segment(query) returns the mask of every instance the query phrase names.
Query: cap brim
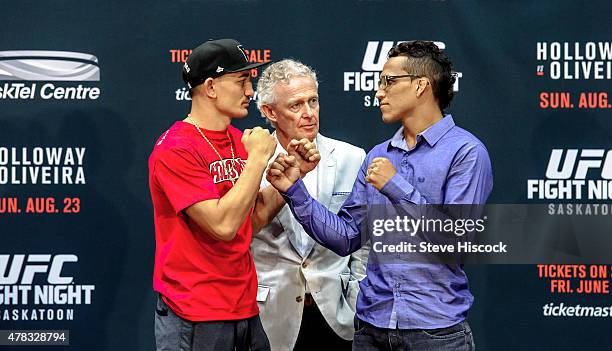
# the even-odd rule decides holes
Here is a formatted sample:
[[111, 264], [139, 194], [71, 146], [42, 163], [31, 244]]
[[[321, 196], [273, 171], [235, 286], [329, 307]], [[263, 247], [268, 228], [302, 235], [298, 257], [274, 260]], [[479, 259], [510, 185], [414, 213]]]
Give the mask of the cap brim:
[[271, 61], [268, 62], [258, 63], [251, 64], [236, 70], [226, 71], [228, 73], [233, 73], [240, 72], [253, 69], [271, 63]]

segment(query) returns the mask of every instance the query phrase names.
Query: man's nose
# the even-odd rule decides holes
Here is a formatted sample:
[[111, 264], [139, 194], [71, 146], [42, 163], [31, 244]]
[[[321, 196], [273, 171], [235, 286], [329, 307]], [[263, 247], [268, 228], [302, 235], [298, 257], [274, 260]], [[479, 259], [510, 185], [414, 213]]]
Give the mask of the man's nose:
[[305, 107], [303, 111], [302, 117], [305, 118], [310, 118], [314, 117], [314, 113], [313, 109], [308, 105], [310, 104], [304, 104]]
[[249, 98], [253, 97], [254, 93], [252, 82], [250, 82], [250, 81], [246, 83], [245, 92], [244, 91], [245, 96], [249, 97]]
[[380, 101], [384, 98], [385, 94], [385, 91], [379, 87], [376, 92], [375, 97]]

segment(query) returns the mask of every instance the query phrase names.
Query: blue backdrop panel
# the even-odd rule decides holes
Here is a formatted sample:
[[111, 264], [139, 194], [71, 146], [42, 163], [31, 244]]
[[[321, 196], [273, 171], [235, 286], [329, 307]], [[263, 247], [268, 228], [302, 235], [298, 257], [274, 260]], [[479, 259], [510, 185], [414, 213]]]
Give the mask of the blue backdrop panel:
[[[315, 68], [320, 79], [321, 133], [368, 149], [388, 138], [399, 126], [382, 124], [373, 89], [385, 48], [399, 41], [422, 39], [439, 42], [453, 60], [459, 79], [456, 97], [449, 109], [458, 125], [474, 133], [487, 146], [493, 163], [495, 181], [490, 203], [609, 203], [607, 198], [554, 197], [544, 200], [528, 197], [527, 180], [544, 179], [552, 150], [611, 150], [612, 131], [609, 106], [602, 95], [589, 106], [586, 92], [606, 93], [610, 89], [612, 32], [609, 26], [610, 2], [448, 1], [183, 1], [130, 2], [110, 1], [0, 1], [0, 200], [0, 330], [70, 329], [70, 350], [149, 350], [154, 349], [152, 272], [155, 243], [146, 161], [157, 137], [190, 110], [179, 74], [185, 51], [210, 38], [236, 37], [250, 53], [251, 60], [295, 58]], [[551, 294], [549, 280], [540, 277], [535, 265], [476, 265], [467, 267], [475, 302], [469, 316], [479, 350], [592, 350], [611, 349], [610, 317], [547, 317], [543, 311], [545, 305], [610, 306], [610, 294]], [[248, 117], [235, 123], [240, 129], [265, 124], [252, 103]], [[588, 171], [588, 179], [606, 180], [596, 166]]]

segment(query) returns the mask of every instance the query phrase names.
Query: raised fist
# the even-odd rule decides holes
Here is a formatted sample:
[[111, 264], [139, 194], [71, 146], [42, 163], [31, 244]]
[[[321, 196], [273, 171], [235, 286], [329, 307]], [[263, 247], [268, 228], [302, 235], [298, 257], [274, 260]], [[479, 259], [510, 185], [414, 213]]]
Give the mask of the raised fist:
[[286, 192], [288, 188], [296, 182], [300, 177], [300, 170], [296, 158], [293, 156], [289, 156], [285, 154], [279, 154], [269, 167], [266, 176], [267, 181], [278, 190], [281, 192]]
[[382, 157], [375, 157], [372, 161], [367, 170], [365, 180], [372, 185], [378, 190], [380, 191], [386, 184], [397, 172], [396, 168], [393, 165], [389, 159]]
[[298, 163], [300, 170], [300, 175], [303, 177], [309, 172], [313, 170], [317, 165], [321, 158], [319, 151], [316, 147], [314, 143], [305, 138], [300, 140], [292, 139], [287, 148], [288, 154], [295, 157]]
[[246, 129], [244, 132], [241, 140], [249, 156], [249, 157], [260, 158], [267, 162], [272, 156], [276, 148], [276, 141], [269, 131], [260, 127], [256, 127], [252, 129]]

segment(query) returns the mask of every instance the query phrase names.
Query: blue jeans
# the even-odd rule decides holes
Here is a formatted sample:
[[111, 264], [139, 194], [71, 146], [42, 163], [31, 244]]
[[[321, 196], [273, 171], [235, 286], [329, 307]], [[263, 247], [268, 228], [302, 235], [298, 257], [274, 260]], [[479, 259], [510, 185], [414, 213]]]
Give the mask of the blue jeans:
[[465, 321], [446, 328], [436, 329], [391, 329], [379, 328], [356, 318], [356, 329], [353, 342], [353, 351], [372, 351], [376, 350], [393, 351], [472, 351], [475, 349], [472, 332], [466, 320]]

